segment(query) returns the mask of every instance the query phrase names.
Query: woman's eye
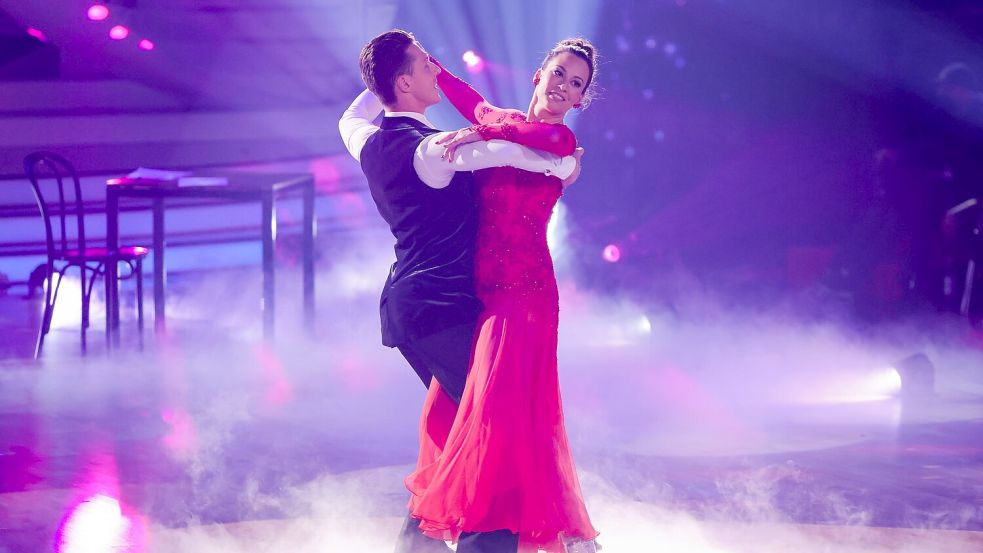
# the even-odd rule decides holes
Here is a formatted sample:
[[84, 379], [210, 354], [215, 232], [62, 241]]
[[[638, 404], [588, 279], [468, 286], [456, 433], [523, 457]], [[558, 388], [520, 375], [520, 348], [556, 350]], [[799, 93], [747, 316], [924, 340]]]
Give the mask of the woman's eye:
[[554, 75], [559, 76], [563, 75], [559, 69], [554, 69], [553, 71]]

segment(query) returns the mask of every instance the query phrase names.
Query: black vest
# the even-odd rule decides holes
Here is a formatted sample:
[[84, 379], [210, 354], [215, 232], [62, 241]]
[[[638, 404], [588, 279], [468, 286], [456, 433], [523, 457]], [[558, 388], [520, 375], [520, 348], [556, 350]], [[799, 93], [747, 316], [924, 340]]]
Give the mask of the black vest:
[[394, 235], [396, 260], [391, 269], [382, 294], [380, 307], [383, 344], [392, 347], [455, 325], [474, 321], [482, 307], [474, 291], [474, 253], [477, 223], [476, 201], [472, 173], [459, 171], [447, 187], [435, 190], [421, 181], [413, 167], [413, 157], [416, 149], [425, 137], [438, 131], [408, 117], [384, 117], [380, 130], [369, 138], [360, 154], [361, 165], [377, 208]]

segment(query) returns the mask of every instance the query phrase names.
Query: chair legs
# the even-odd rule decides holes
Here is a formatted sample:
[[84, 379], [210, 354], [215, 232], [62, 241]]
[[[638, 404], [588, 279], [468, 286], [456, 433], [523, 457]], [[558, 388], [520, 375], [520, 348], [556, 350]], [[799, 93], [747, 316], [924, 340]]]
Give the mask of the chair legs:
[[92, 271], [92, 275], [87, 284], [83, 277], [82, 284], [85, 294], [83, 298], [83, 323], [87, 329], [90, 324], [90, 319], [89, 315], [91, 303], [91, 297], [95, 282], [102, 271], [102, 264], [98, 264], [95, 268], [87, 269]]
[[[80, 273], [81, 312], [80, 336], [81, 344], [81, 350], [83, 354], [87, 352], [87, 343], [86, 334], [88, 326], [89, 316], [89, 295], [87, 294], [86, 277], [86, 265], [83, 263], [79, 265]], [[96, 277], [93, 274], [93, 279]]]
[[[66, 266], [57, 271], [50, 262], [46, 267], [44, 294], [44, 308], [35, 346], [34, 357], [39, 358], [43, 349], [45, 337], [49, 332], [53, 318], [53, 312]], [[100, 275], [106, 276], [105, 265], [101, 264], [95, 267], [80, 265], [81, 285], [81, 347], [83, 355], [87, 350], [87, 337], [86, 332], [90, 324], [91, 297], [95, 282]], [[136, 278], [136, 287], [137, 317], [140, 340], [140, 346], [142, 350], [144, 333], [143, 280], [142, 259], [127, 261]], [[107, 298], [106, 313], [106, 328], [107, 350], [112, 349], [114, 329], [113, 306], [108, 303], [113, 300]], [[107, 283], [107, 290], [111, 284]]]
[[[63, 272], [53, 270], [48, 280], [50, 288], [53, 283], [53, 290], [50, 297], [50, 309], [47, 313], [45, 321], [44, 332], [46, 334], [50, 332], [50, 328], [53, 317], [53, 311], [63, 278]], [[58, 277], [56, 282], [52, 283], [55, 274]]]
[[140, 347], [143, 347], [144, 324], [143, 291], [143, 280], [142, 259], [137, 258], [135, 262], [136, 280], [137, 308], [137, 312]]
[[44, 308], [38, 334], [34, 355], [35, 359], [39, 358], [44, 344], [44, 338], [50, 328], [50, 324], [53, 310], [53, 292], [52, 288], [54, 271], [53, 266], [50, 262], [46, 266], [46, 273], [44, 283], [45, 296], [44, 297]]

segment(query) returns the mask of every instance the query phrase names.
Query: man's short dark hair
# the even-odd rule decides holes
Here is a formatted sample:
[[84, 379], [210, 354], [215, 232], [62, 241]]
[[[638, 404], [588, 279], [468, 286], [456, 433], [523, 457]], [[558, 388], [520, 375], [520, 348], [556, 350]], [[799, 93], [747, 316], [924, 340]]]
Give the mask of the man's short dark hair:
[[398, 76], [405, 74], [412, 74], [412, 60], [406, 51], [409, 46], [415, 42], [415, 37], [409, 32], [398, 29], [393, 29], [374, 38], [362, 48], [359, 60], [360, 70], [362, 78], [369, 90], [377, 96], [386, 106], [391, 106], [396, 103], [395, 81]]

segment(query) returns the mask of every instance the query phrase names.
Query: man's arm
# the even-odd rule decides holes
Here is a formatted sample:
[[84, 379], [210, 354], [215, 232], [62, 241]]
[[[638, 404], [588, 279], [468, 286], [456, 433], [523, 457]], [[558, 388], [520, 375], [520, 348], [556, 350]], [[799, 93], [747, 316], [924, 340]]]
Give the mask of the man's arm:
[[575, 150], [572, 156], [575, 160], [576, 164], [574, 171], [567, 177], [562, 179], [562, 185], [564, 189], [576, 182], [579, 178], [582, 167], [582, 157], [584, 152], [584, 148], [578, 146]]
[[344, 113], [338, 123], [340, 133], [344, 143], [350, 154], [354, 157], [356, 161], [360, 161], [360, 153], [369, 137], [380, 128], [371, 122], [383, 111], [382, 103], [367, 88], [358, 96]]
[[414, 168], [422, 181], [433, 188], [443, 188], [449, 184], [456, 171], [471, 171], [495, 167], [509, 166], [519, 169], [551, 175], [564, 179], [571, 175], [576, 166], [576, 160], [571, 156], [561, 157], [501, 140], [494, 140], [470, 143], [459, 146], [451, 162], [443, 158], [444, 146], [436, 143], [440, 140], [455, 133], [438, 133], [425, 138], [418, 147], [414, 156]]

